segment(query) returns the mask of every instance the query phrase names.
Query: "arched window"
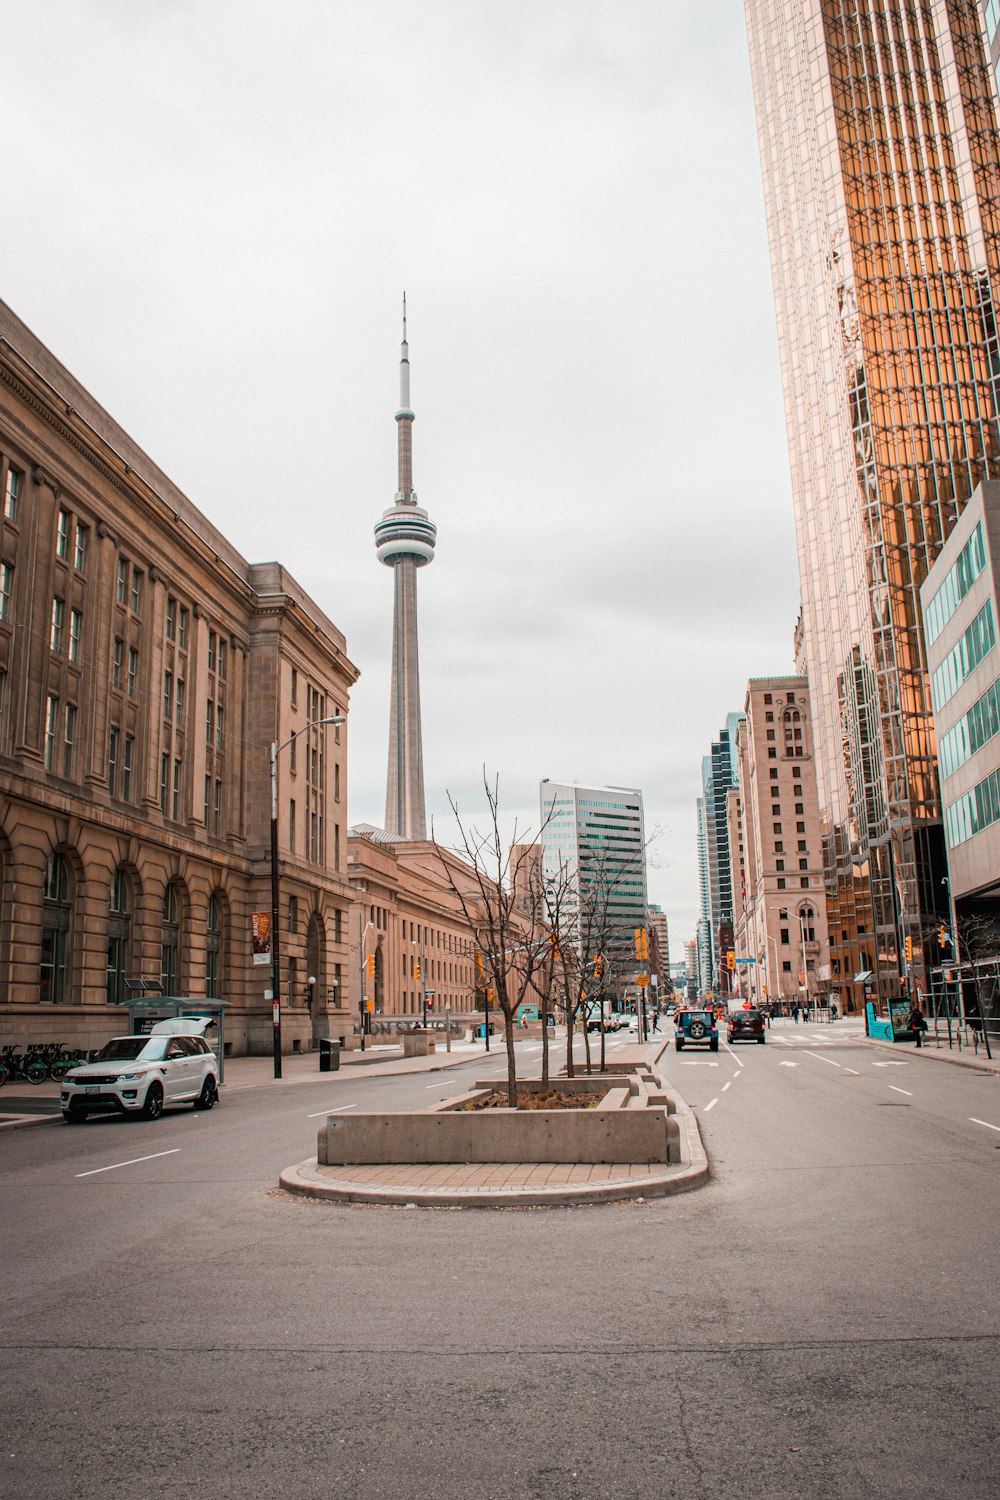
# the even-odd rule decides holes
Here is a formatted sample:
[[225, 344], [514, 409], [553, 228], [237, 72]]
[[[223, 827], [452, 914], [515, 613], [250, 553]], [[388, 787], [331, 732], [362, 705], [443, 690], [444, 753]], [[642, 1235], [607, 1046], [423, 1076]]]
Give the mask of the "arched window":
[[44, 875], [41, 927], [41, 954], [39, 980], [39, 997], [42, 1002], [61, 1004], [66, 1000], [66, 972], [71, 910], [69, 895], [69, 881], [66, 863], [62, 855], [54, 852], [49, 857]]
[[804, 906], [799, 913], [800, 930], [803, 943], [816, 943], [815, 922], [815, 914], [812, 906]]
[[177, 995], [179, 982], [179, 961], [181, 930], [181, 914], [180, 895], [176, 884], [172, 882], [165, 887], [161, 947], [161, 993], [170, 996]]
[[799, 710], [794, 708], [787, 708], [782, 715], [782, 719], [784, 742], [784, 757], [789, 758], [802, 758], [804, 753], [803, 740], [803, 720]]
[[223, 955], [223, 926], [222, 903], [218, 894], [213, 892], [208, 901], [206, 924], [206, 996], [210, 998], [221, 998], [220, 990]]
[[109, 1004], [121, 1003], [126, 997], [125, 980], [128, 967], [132, 902], [129, 880], [125, 871], [120, 867], [115, 870], [111, 885], [108, 928], [107, 986], [107, 1000]]
[[310, 918], [307, 933], [306, 953], [307, 977], [312, 977], [316, 982], [316, 992], [319, 996], [325, 993], [325, 931], [322, 916], [315, 911]]

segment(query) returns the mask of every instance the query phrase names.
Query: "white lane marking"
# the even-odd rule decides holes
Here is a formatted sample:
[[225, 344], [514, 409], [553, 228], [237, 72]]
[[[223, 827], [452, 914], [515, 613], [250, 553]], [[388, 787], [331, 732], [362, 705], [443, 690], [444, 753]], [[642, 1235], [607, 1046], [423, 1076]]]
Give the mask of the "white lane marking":
[[717, 1098], [713, 1098], [709, 1103], [704, 1106], [703, 1112], [707, 1113], [709, 1111], [719, 1102]]
[[313, 1114], [308, 1115], [307, 1118], [315, 1118], [355, 1108], [357, 1107], [356, 1103], [352, 1103], [336, 1107], [322, 1110]]
[[904, 1061], [900, 1060], [893, 1060], [889, 1061], [872, 1062], [871, 1066], [881, 1068], [889, 1066], [905, 1066], [909, 1064]]
[[686, 1066], [699, 1066], [720, 1067], [718, 1062], [705, 1059], [681, 1059], [680, 1064]]
[[837, 1067], [839, 1070], [843, 1065], [831, 1059], [828, 1059], [805, 1048], [806, 1052], [806, 1055], [809, 1055], [828, 1064]]
[[908, 1096], [909, 1097], [913, 1097], [912, 1092], [892, 1085], [887, 1086], [892, 1090]]
[[843, 1070], [848, 1073], [854, 1076], [860, 1076], [860, 1073], [856, 1070], [849, 1068], [845, 1065]]
[[726, 1091], [730, 1088], [732, 1083], [732, 1078], [723, 1085], [722, 1092]]
[[1000, 1126], [995, 1125], [978, 1119], [975, 1117], [969, 1117], [970, 1122], [979, 1124], [992, 1130], [1000, 1132]]
[[796, 1068], [798, 1064], [794, 1062], [786, 1060], [782, 1060], [778, 1065], [784, 1067]]
[[126, 1161], [97, 1169], [93, 1169], [86, 1172], [75, 1174], [75, 1177], [80, 1178], [105, 1172], [129, 1165], [151, 1160], [171, 1154], [177, 1154], [182, 1148], [173, 1148], [169, 1150], [138, 1158], [130, 1159]]

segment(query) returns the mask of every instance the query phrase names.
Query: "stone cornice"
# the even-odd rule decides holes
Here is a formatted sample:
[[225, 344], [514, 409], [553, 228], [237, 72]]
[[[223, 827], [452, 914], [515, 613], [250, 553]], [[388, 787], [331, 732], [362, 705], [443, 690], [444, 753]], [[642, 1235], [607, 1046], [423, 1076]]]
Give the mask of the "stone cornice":
[[[0, 380], [22, 402], [108, 482], [154, 527], [184, 547], [203, 562], [214, 564], [218, 580], [244, 608], [253, 592], [248, 580], [236, 573], [230, 564], [224, 563], [209, 541], [202, 538], [182, 521], [180, 514], [169, 501], [158, 495], [122, 457], [120, 472], [102, 457], [94, 443], [105, 441], [96, 432], [93, 440], [85, 437], [65, 418], [76, 417], [81, 424], [87, 421], [68, 403], [60, 400], [56, 394], [41, 396], [24, 375], [2, 357], [8, 351], [17, 359], [17, 351], [4, 339], [0, 339]], [[65, 417], [57, 409], [57, 402], [64, 407]]]

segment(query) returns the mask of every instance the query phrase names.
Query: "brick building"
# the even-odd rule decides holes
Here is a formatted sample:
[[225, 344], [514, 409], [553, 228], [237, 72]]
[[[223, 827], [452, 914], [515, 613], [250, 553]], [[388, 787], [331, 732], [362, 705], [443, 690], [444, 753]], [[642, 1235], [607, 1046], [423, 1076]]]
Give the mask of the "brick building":
[[747, 689], [744, 717], [737, 730], [739, 843], [743, 871], [736, 902], [734, 944], [736, 957], [755, 961], [738, 965], [742, 991], [762, 1001], [824, 1003], [832, 987], [843, 1009], [855, 1009], [861, 998], [853, 988], [854, 973], [831, 975], [823, 870], [823, 851], [813, 750], [808, 683], [802, 676], [751, 679]]

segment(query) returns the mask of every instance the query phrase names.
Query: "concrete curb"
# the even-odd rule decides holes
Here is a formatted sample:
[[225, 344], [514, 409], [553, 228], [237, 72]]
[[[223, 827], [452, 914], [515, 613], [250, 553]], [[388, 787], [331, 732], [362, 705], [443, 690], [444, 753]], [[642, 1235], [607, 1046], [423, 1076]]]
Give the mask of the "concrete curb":
[[985, 1056], [967, 1055], [926, 1045], [918, 1048], [911, 1043], [901, 1043], [879, 1038], [863, 1037], [862, 1041], [866, 1046], [893, 1053], [898, 1057], [902, 1055], [941, 1062], [983, 1074], [995, 1076], [1000, 1075], [1000, 1059], [989, 1060]]
[[696, 1116], [674, 1089], [670, 1089], [681, 1136], [682, 1162], [673, 1167], [666, 1165], [644, 1177], [600, 1185], [586, 1184], [577, 1188], [568, 1184], [532, 1189], [521, 1187], [439, 1188], [395, 1186], [377, 1187], [350, 1180], [350, 1168], [320, 1168], [314, 1156], [281, 1171], [278, 1186], [290, 1193], [332, 1202], [389, 1206], [448, 1207], [491, 1209], [514, 1207], [563, 1207], [670, 1196], [697, 1189], [709, 1179], [709, 1167]]
[[708, 1176], [707, 1162], [676, 1169], [669, 1175], [654, 1173], [648, 1177], [600, 1186], [590, 1185], [576, 1189], [568, 1185], [548, 1189], [533, 1189], [496, 1187], [466, 1190], [451, 1188], [377, 1188], [330, 1176], [334, 1169], [319, 1169], [314, 1156], [285, 1170], [279, 1176], [279, 1186], [290, 1193], [335, 1202], [390, 1206], [447, 1207], [490, 1209], [514, 1207], [560, 1207], [675, 1195], [698, 1188]]
[[57, 1112], [53, 1114], [43, 1114], [27, 1116], [14, 1116], [4, 1119], [0, 1116], [0, 1131], [8, 1131], [49, 1124], [63, 1124], [61, 1112]]

